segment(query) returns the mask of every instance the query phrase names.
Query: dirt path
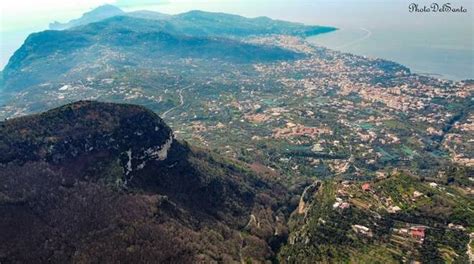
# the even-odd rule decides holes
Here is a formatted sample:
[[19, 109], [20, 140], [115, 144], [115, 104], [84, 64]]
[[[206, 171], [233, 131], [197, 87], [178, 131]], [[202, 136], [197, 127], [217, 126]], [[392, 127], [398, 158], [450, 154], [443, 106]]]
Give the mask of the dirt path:
[[471, 246], [471, 245], [473, 242], [474, 237], [474, 233], [470, 233], [470, 239], [467, 246], [467, 254], [469, 259], [469, 263], [474, 263], [474, 250]]

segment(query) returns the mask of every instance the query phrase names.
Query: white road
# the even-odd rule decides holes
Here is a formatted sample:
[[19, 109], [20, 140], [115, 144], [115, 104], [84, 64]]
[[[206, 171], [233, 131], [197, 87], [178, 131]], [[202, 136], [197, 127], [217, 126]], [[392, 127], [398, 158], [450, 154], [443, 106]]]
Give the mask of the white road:
[[184, 102], [184, 98], [182, 94], [183, 90], [187, 89], [193, 85], [190, 85], [178, 90], [178, 94], [180, 98], [180, 104], [176, 106], [171, 108], [163, 113], [161, 116], [162, 118], [166, 117], [169, 113], [179, 107], [183, 106]]

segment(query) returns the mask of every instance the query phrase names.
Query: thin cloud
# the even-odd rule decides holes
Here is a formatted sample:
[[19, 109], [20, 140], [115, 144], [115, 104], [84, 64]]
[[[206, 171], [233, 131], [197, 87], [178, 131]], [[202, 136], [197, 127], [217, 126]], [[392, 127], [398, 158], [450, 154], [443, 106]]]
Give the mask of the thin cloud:
[[171, 2], [167, 0], [116, 0], [114, 4], [115, 5], [119, 7], [123, 7], [128, 8], [126, 7], [145, 6], [149, 6], [156, 5], [167, 4]]

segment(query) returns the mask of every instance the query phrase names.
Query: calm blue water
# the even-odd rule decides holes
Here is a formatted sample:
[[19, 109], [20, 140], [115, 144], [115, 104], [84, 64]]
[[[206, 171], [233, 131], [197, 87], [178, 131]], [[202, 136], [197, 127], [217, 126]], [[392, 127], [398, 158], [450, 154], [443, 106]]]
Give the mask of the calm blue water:
[[[172, 14], [197, 9], [238, 14], [250, 17], [263, 16], [309, 24], [329, 25], [339, 27], [338, 31], [310, 38], [311, 43], [346, 52], [373, 57], [378, 57], [395, 61], [410, 67], [415, 72], [431, 74], [454, 80], [474, 78], [474, 0], [458, 0], [448, 1], [454, 6], [462, 6], [468, 9], [468, 13], [430, 14], [409, 13], [408, 6], [411, 2], [428, 5], [437, 1], [431, 0], [319, 0], [249, 0], [233, 1], [211, 0], [194, 0], [192, 1], [173, 1], [168, 4], [141, 6], [128, 5], [125, 10], [148, 9]], [[53, 13], [49, 19], [46, 15], [42, 24], [32, 25], [30, 29], [12, 32], [0, 32], [0, 68], [3, 68], [11, 54], [19, 47], [29, 33], [45, 29], [48, 22], [55, 20]]]
[[[389, 32], [383, 29], [361, 28], [348, 28], [341, 28], [341, 30], [323, 35], [307, 38], [311, 43], [350, 53], [372, 57], [377, 57], [387, 59], [398, 62], [407, 66], [414, 72], [429, 75], [436, 77], [455, 80], [470, 79], [474, 79], [474, 51], [469, 47], [465, 47], [453, 45], [446, 45], [430, 43], [428, 35], [425, 40], [412, 34], [414, 39], [408, 38], [400, 33]], [[401, 37], [394, 37], [397, 35]]]

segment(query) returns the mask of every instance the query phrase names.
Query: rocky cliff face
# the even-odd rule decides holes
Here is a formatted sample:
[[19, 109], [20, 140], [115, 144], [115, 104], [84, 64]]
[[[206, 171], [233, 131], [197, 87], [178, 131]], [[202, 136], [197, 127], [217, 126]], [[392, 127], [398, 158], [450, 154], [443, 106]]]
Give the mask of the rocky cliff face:
[[287, 194], [284, 187], [255, 175], [242, 164], [223, 160], [206, 151], [194, 149], [174, 138], [172, 131], [157, 115], [139, 106], [82, 101], [64, 106], [41, 114], [0, 122], [0, 244], [0, 262], [131, 262], [240, 261], [246, 259], [263, 261], [272, 257], [280, 242], [286, 238], [285, 216], [289, 210], [282, 206]]
[[127, 105], [119, 105], [84, 101], [62, 107], [36, 116], [30, 116], [7, 121], [0, 124], [2, 130], [0, 162], [22, 164], [27, 162], [44, 161], [53, 164], [60, 164], [67, 165], [71, 160], [93, 156], [105, 152], [111, 156], [119, 157], [121, 167], [124, 172], [124, 180], [134, 171], [143, 169], [148, 161], [162, 161], [166, 159], [174, 140], [172, 131], [160, 118], [142, 107]]

